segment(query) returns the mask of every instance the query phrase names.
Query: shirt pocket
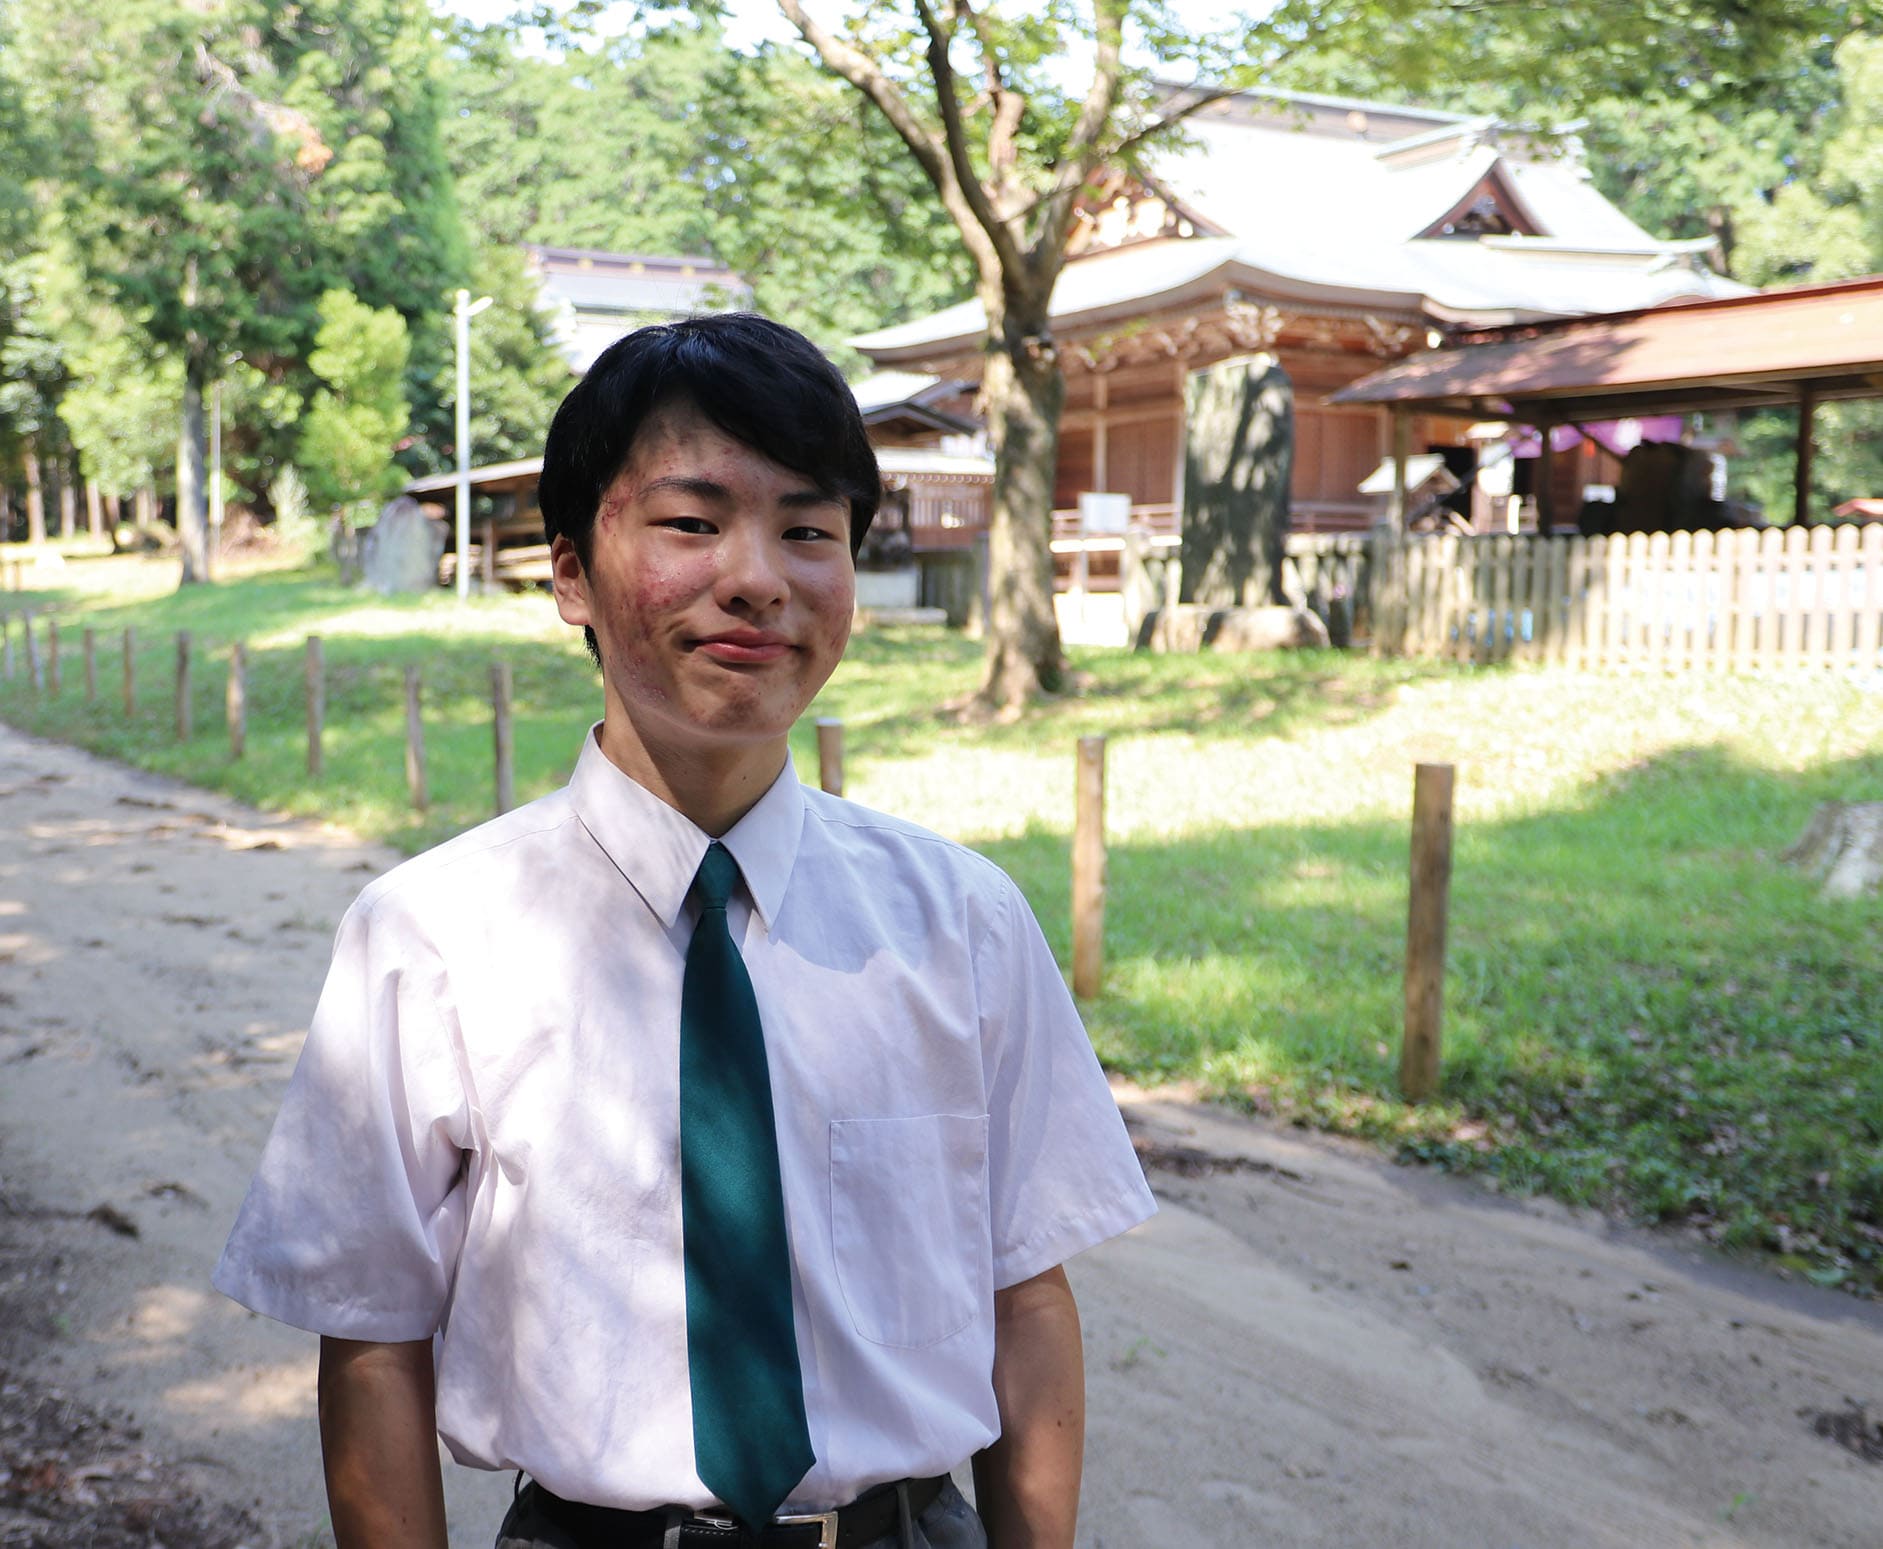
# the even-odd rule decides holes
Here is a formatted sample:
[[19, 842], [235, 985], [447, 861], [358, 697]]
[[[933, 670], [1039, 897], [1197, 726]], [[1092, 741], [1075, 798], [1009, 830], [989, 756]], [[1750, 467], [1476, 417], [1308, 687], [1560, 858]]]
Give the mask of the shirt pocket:
[[874, 1343], [902, 1349], [934, 1345], [963, 1330], [991, 1300], [992, 1273], [987, 1200], [987, 1116], [930, 1115], [906, 1118], [835, 1120], [830, 1125], [832, 1243], [838, 1282], [857, 1334]]

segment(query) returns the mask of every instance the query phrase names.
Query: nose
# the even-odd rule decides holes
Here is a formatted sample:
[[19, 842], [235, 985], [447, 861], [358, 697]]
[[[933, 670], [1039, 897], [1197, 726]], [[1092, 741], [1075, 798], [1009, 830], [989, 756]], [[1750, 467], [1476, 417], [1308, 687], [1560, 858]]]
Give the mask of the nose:
[[763, 613], [783, 605], [790, 594], [779, 540], [757, 523], [736, 523], [726, 533], [719, 550], [720, 563], [715, 592], [719, 605], [728, 611]]

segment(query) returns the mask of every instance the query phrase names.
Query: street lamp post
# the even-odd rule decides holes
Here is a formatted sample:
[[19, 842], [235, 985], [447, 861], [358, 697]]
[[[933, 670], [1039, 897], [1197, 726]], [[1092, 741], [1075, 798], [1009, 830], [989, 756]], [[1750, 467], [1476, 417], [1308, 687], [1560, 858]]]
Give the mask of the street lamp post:
[[472, 302], [468, 289], [456, 291], [455, 320], [456, 354], [456, 442], [457, 464], [456, 489], [456, 592], [461, 601], [469, 596], [470, 467], [469, 358], [470, 319], [491, 305], [493, 298], [484, 297]]

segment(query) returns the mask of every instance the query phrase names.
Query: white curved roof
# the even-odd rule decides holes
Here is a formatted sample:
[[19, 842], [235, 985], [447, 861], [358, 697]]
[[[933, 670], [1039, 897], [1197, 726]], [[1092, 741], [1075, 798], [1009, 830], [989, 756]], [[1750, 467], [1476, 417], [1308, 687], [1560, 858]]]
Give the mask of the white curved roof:
[[[1744, 294], [1749, 288], [1710, 271], [1699, 252], [1711, 244], [1661, 241], [1642, 229], [1594, 189], [1572, 143], [1557, 152], [1487, 119], [1452, 119], [1398, 141], [1368, 139], [1365, 128], [1350, 129], [1324, 111], [1304, 126], [1302, 114], [1243, 102], [1223, 116], [1198, 115], [1182, 140], [1151, 158], [1151, 182], [1204, 234], [1136, 243], [1074, 258], [1063, 269], [1051, 306], [1055, 321], [1100, 324], [1236, 285], [1266, 296], [1486, 323], [1642, 307], [1670, 300]], [[972, 300], [918, 320], [862, 336], [853, 343], [880, 357], [971, 340], [984, 329], [981, 307]], [[1536, 236], [1424, 236], [1488, 180]]]

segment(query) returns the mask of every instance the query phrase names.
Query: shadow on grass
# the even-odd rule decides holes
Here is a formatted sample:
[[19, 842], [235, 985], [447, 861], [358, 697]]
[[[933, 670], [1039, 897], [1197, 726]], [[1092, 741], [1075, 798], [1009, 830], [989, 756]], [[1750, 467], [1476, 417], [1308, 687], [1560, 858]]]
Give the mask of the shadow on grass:
[[[1143, 1079], [1194, 1078], [1233, 1101], [1396, 1145], [1406, 1157], [1493, 1172], [1511, 1187], [1702, 1226], [1719, 1242], [1787, 1253], [1820, 1282], [1877, 1287], [1883, 1254], [1883, 900], [1829, 901], [1779, 859], [1820, 800], [1883, 797], [1883, 752], [1796, 773], [1772, 771], [1708, 746], [1683, 748], [1593, 784], [1573, 804], [1516, 819], [1460, 826], [1455, 851], [1442, 1101], [1412, 1110], [1394, 1097], [1402, 994], [1407, 838], [1401, 826], [1371, 823], [1228, 831], [1168, 841], [1116, 844], [1110, 852], [1106, 992], [1086, 1010], [1095, 1043], [1110, 1066]], [[1064, 835], [1037, 831], [983, 846], [1028, 892], [1062, 961], [1068, 952], [1068, 848]]]
[[817, 703], [817, 713], [845, 719], [847, 741], [861, 756], [915, 756], [941, 743], [994, 748], [1031, 747], [1047, 736], [1067, 738], [1091, 734], [1176, 732], [1205, 737], [1292, 736], [1328, 726], [1356, 723], [1389, 708], [1402, 685], [1459, 673], [1450, 663], [1378, 659], [1330, 651], [1171, 655], [1092, 649], [1071, 653], [1078, 689], [1035, 705], [1013, 723], [965, 723], [958, 711], [980, 681], [981, 647], [958, 636], [914, 631], [870, 630], [855, 636], [845, 662]]

